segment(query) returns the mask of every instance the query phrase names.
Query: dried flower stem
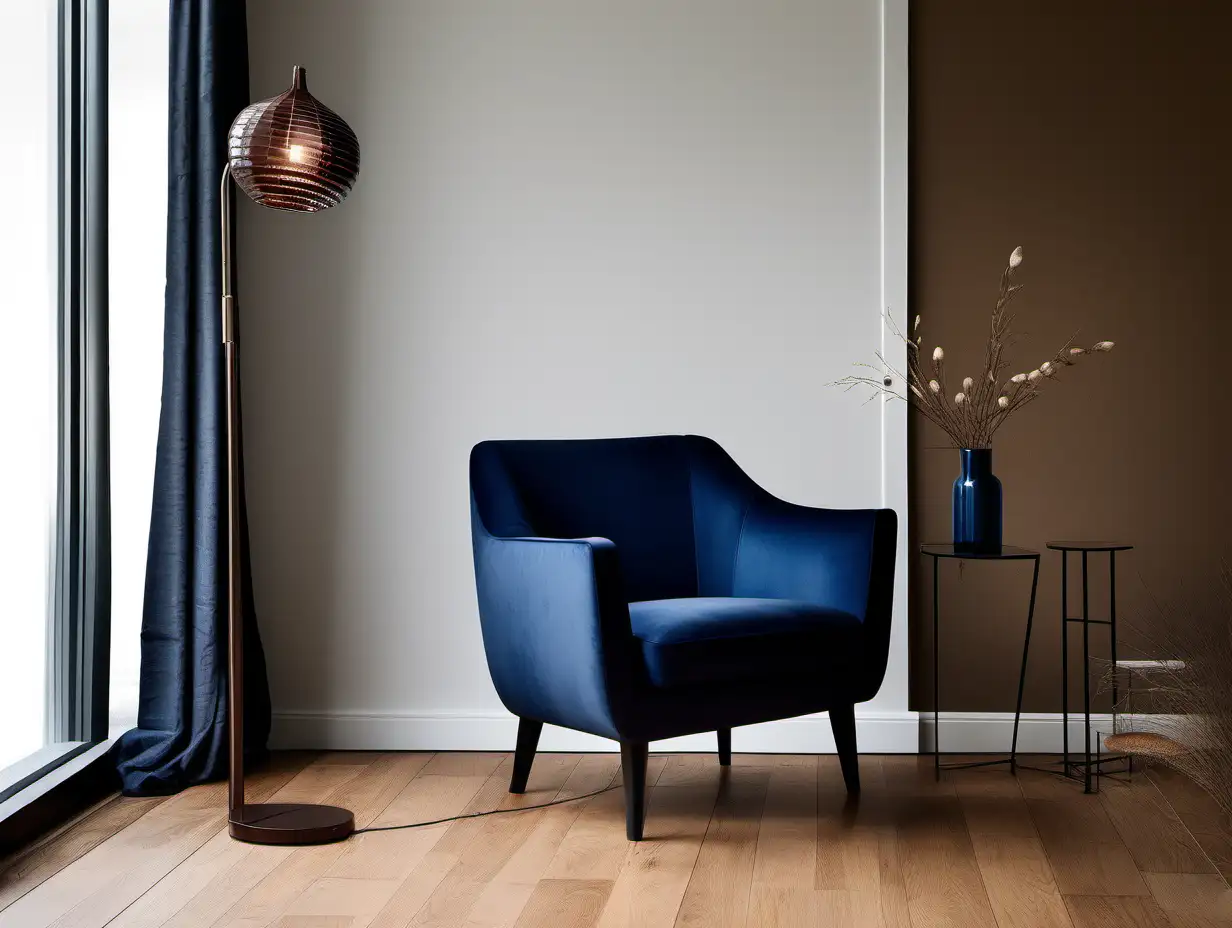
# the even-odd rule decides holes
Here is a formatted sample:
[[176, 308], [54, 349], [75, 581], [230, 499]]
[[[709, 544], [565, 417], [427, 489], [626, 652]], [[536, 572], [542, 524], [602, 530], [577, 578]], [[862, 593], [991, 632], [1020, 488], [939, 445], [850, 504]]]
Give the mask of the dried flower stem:
[[[860, 364], [876, 373], [848, 375], [831, 384], [846, 388], [871, 387], [871, 398], [882, 395], [907, 401], [943, 430], [958, 448], [988, 448], [1001, 425], [1018, 410], [1040, 397], [1044, 382], [1056, 379], [1061, 368], [1072, 366], [1079, 358], [1092, 353], [1110, 351], [1115, 343], [1103, 340], [1090, 348], [1076, 348], [1071, 337], [1051, 358], [1029, 373], [1006, 377], [1005, 349], [1015, 340], [1011, 328], [1015, 316], [1008, 307], [1022, 286], [1014, 283], [1015, 270], [1022, 262], [1022, 247], [1016, 248], [1002, 273], [998, 295], [991, 315], [984, 367], [980, 378], [964, 378], [962, 392], [952, 394], [946, 387], [944, 350], [938, 345], [932, 353], [930, 369], [926, 369], [921, 358], [920, 316], [916, 316], [911, 335], [906, 335], [888, 315], [885, 324], [907, 345], [907, 370], [904, 376], [877, 353], [880, 366]], [[908, 385], [906, 394], [884, 384], [887, 372]]]

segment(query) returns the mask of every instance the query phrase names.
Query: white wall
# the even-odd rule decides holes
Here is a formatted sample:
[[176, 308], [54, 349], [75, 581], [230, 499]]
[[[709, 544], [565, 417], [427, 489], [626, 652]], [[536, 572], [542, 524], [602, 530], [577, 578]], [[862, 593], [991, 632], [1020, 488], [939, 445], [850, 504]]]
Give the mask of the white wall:
[[[891, 420], [884, 478], [882, 410], [824, 387], [882, 344], [881, 4], [872, 0], [679, 0], [473, 0], [469, 2], [250, 0], [249, 19], [254, 99], [285, 90], [295, 63], [306, 65], [310, 89], [351, 123], [364, 147], [361, 181], [343, 207], [313, 217], [242, 208], [240, 289], [249, 507], [257, 597], [274, 693], [276, 743], [368, 747], [510, 747], [512, 731], [488, 678], [477, 622], [469, 537], [466, 464], [469, 447], [484, 438], [610, 436], [694, 431], [717, 439], [757, 481], [782, 497], [817, 506], [875, 506], [895, 497], [906, 467], [898, 417]], [[915, 718], [906, 712], [905, 628], [900, 618], [888, 688], [865, 715], [887, 724], [861, 730], [867, 747], [914, 749]], [[799, 722], [736, 733], [736, 747], [824, 748], [829, 725]], [[544, 747], [583, 744], [565, 733], [550, 733]]]

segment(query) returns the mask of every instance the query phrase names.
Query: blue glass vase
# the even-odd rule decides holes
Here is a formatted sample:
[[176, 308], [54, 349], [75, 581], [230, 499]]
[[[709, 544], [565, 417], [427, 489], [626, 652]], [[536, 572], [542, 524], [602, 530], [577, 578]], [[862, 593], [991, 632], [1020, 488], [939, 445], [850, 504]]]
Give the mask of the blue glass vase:
[[953, 543], [957, 551], [975, 554], [1000, 554], [1002, 543], [1002, 484], [992, 472], [992, 449], [960, 449], [960, 474], [953, 484]]

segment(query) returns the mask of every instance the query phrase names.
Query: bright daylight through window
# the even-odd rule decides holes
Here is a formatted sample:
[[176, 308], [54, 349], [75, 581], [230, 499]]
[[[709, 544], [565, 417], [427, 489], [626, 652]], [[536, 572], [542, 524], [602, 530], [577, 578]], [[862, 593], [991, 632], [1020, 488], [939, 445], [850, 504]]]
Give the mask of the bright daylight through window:
[[46, 685], [48, 666], [48, 610], [56, 476], [58, 266], [57, 219], [58, 4], [52, 0], [8, 4], [0, 34], [0, 98], [7, 125], [21, 130], [6, 133], [0, 149], [0, 176], [6, 177], [4, 222], [0, 224], [0, 277], [5, 281], [2, 314], [7, 357], [0, 367], [0, 421], [5, 437], [0, 454], [0, 622], [5, 634], [0, 659], [0, 769], [42, 749], [46, 739]]
[[73, 757], [136, 724], [143, 596], [161, 390], [166, 226], [166, 155], [162, 150], [126, 151], [133, 137], [166, 135], [169, 6], [165, 0], [25, 0], [6, 4], [0, 36], [0, 98], [7, 128], [0, 131], [0, 176], [6, 177], [4, 222], [0, 226], [0, 274], [5, 282], [2, 310], [6, 356], [0, 372], [0, 603], [0, 822], [10, 813], [3, 803]]
[[109, 187], [112, 192], [109, 214], [109, 277], [112, 581], [109, 735], [113, 737], [136, 724], [141, 623], [161, 389], [166, 237], [166, 159], [163, 151], [150, 151], [137, 158], [125, 156], [125, 140], [145, 136], [156, 138], [167, 135], [168, 3], [164, 0], [125, 0], [111, 3], [109, 21]]

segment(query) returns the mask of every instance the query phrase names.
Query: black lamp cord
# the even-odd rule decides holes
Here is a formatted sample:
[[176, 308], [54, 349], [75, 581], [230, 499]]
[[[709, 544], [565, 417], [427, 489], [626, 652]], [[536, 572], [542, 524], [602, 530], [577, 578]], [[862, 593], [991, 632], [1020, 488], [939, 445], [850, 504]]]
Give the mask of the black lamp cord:
[[380, 832], [425, 827], [462, 820], [500, 814], [521, 812], [545, 808], [590, 798], [617, 788], [619, 786], [609, 786], [604, 788], [587, 793], [534, 805], [503, 809], [496, 809], [448, 817], [436, 820], [405, 824], [382, 826], [372, 826], [356, 829], [353, 834]]

